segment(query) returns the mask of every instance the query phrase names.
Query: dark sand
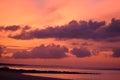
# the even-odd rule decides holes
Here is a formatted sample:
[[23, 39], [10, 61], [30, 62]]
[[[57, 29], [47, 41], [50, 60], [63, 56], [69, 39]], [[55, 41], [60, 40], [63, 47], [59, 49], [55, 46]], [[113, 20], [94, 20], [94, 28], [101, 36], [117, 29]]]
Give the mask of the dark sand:
[[66, 80], [64, 79], [60, 79], [54, 78], [40, 77], [30, 76], [24, 75], [20, 73], [10, 72], [4, 71], [0, 71], [0, 80]]

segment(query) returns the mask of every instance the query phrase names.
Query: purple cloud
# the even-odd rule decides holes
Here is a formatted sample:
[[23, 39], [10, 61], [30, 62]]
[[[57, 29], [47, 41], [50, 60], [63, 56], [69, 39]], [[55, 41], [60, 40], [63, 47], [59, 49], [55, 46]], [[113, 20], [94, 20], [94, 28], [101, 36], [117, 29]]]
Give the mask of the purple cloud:
[[31, 28], [30, 26], [26, 26], [22, 27], [18, 25], [13, 25], [9, 26], [0, 26], [0, 31], [16, 31], [22, 29], [23, 30], [27, 30]]
[[120, 58], [120, 48], [114, 48], [113, 51], [112, 57], [119, 58]]
[[68, 53], [68, 49], [66, 47], [58, 45], [52, 44], [50, 45], [46, 45], [48, 46], [42, 45], [41, 45], [32, 49], [31, 51], [24, 51], [26, 50], [23, 51], [14, 53], [13, 57], [16, 58], [63, 58], [67, 56], [66, 53], [67, 51]]
[[0, 31], [3, 31], [4, 29], [4, 27], [2, 26], [0, 26]]
[[[120, 20], [114, 19], [114, 17], [111, 21], [111, 23], [107, 25], [106, 26], [105, 21], [97, 22], [99, 21], [93, 21], [91, 20], [87, 22], [88, 21], [82, 21], [78, 22], [74, 20], [68, 23], [67, 25], [54, 27], [49, 27], [45, 29], [41, 29], [31, 30], [32, 31], [22, 33], [18, 35], [13, 36], [9, 36], [9, 37], [17, 39], [26, 39], [41, 38], [60, 38], [69, 39], [73, 38], [82, 39], [86, 39], [101, 40], [108, 40], [114, 37], [120, 37]], [[114, 41], [118, 41], [116, 40], [111, 40]]]
[[23, 27], [22, 30], [27, 30], [31, 29], [31, 27], [26, 25], [26, 26]]
[[4, 30], [7, 31], [15, 31], [21, 28], [19, 27], [21, 26], [15, 25], [11, 26], [8, 26], [4, 27]]
[[20, 29], [20, 26], [18, 25], [13, 25], [11, 26], [0, 26], [0, 31], [16, 31]]
[[2, 52], [3, 54], [3, 49], [0, 45], [0, 58], [1, 56]]
[[0, 58], [3, 53], [5, 48], [5, 46], [0, 45]]
[[92, 56], [90, 52], [87, 48], [73, 48], [71, 51], [71, 53], [77, 57], [81, 58], [85, 57], [89, 57]]
[[92, 35], [96, 30], [98, 28], [106, 24], [104, 23], [106, 22], [101, 21], [103, 22], [95, 22], [91, 21], [87, 22], [86, 21], [82, 21], [79, 23], [76, 21], [72, 21], [66, 25], [62, 26], [54, 27], [55, 28], [51, 27], [47, 27], [49, 28], [38, 30], [40, 29], [33, 30], [29, 32], [18, 34], [20, 35], [13, 36], [9, 36], [12, 38], [21, 39], [25, 39], [40, 38], [84, 38], [86, 39], [92, 37]]

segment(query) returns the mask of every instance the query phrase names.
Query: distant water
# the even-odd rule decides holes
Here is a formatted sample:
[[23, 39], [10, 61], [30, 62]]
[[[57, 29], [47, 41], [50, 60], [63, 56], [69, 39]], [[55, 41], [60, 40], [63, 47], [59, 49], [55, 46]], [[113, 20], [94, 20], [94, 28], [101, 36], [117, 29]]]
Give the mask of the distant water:
[[51, 70], [58, 71], [65, 71], [80, 72], [85, 72], [98, 73], [102, 73], [97, 75], [98, 74], [49, 74], [35, 73], [23, 73], [24, 75], [37, 76], [49, 77], [54, 78], [68, 79], [73, 80], [120, 80], [120, 71], [114, 70], [94, 70], [80, 69], [67, 69], [53, 68], [33, 68], [35, 67], [31, 68], [29, 68], [25, 67], [27, 68], [23, 67], [22, 68], [20, 67], [10, 67], [13, 68], [19, 69], [34, 70], [42, 70], [47, 71]]
[[40, 74], [34, 73], [35, 74], [31, 73], [33, 74], [29, 73], [24, 73], [24, 75], [39, 76], [47, 77], [56, 78], [66, 79], [75, 80], [120, 80], [120, 71], [114, 70], [92, 70], [78, 69], [60, 69], [46, 68], [34, 68], [37, 70], [48, 70], [63, 71], [70, 71], [81, 72], [85, 72], [98, 73], [102, 73], [97, 75], [95, 74]]

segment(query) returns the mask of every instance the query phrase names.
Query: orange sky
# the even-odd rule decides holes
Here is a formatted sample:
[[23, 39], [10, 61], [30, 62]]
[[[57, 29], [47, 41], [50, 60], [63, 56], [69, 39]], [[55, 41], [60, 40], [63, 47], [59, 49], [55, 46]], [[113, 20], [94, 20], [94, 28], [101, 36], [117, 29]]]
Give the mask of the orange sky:
[[[9, 32], [2, 31], [4, 32], [0, 32], [0, 46], [4, 46], [6, 47], [4, 53], [6, 54], [2, 54], [3, 58], [0, 58], [0, 62], [13, 63], [24, 63], [22, 64], [30, 63], [39, 64], [52, 65], [56, 64], [57, 65], [61, 65], [77, 67], [85, 67], [89, 66], [96, 67], [94, 66], [101, 67], [120, 67], [119, 60], [120, 62], [120, 58], [111, 58], [107, 56], [109, 56], [113, 53], [111, 49], [104, 50], [104, 47], [110, 48], [112, 47], [114, 48], [119, 47], [120, 43], [119, 41], [117, 42], [93, 41], [95, 40], [87, 39], [79, 39], [59, 40], [52, 38], [40, 39], [22, 40], [18, 40], [10, 38], [8, 38], [8, 35], [15, 34], [13, 35], [20, 33], [21, 31], [12, 32], [8, 31]], [[74, 20], [78, 21], [81, 20], [87, 20], [91, 19], [96, 20], [103, 20], [110, 21], [112, 17], [119, 18], [120, 18], [120, 0], [0, 0], [0, 24], [1, 26], [12, 25], [21, 25], [19, 26], [30, 25], [32, 29], [41, 28], [47, 28], [45, 27], [50, 26], [54, 27], [56, 25], [61, 25], [68, 24], [69, 21]], [[57, 45], [64, 46], [65, 46], [70, 50], [75, 47], [79, 48], [82, 47], [88, 48], [91, 52], [95, 49], [100, 53], [98, 56], [87, 57], [83, 58], [78, 58], [73, 55], [68, 54], [72, 52], [66, 53], [69, 57], [61, 59], [17, 59], [5, 58], [3, 57], [8, 57], [13, 55], [13, 53], [18, 51], [25, 50], [32, 50], [34, 47], [42, 45], [40, 44], [48, 45], [53, 43]], [[44, 63], [45, 61], [49, 63]]]
[[58, 25], [65, 24], [71, 20], [77, 20], [98, 19], [103, 20], [112, 18], [113, 17], [119, 17], [120, 11], [120, 4], [119, 6], [120, 1], [118, 0], [56, 0], [58, 1], [54, 0], [0, 0], [0, 11], [1, 9], [0, 18], [0, 25], [16, 25], [14, 24], [21, 25], [32, 25], [35, 27], [40, 27], [40, 28], [44, 26], [53, 25]]

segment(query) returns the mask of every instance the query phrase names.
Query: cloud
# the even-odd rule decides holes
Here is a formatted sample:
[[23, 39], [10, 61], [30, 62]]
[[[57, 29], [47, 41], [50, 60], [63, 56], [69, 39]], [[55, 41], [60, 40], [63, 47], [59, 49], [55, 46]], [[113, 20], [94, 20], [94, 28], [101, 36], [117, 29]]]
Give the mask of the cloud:
[[2, 26], [0, 27], [0, 31], [4, 31], [2, 30], [7, 31], [16, 31], [20, 29], [20, 26], [16, 25], [11, 25], [13, 26], [5, 26], [7, 27]]
[[[21, 39], [25, 39], [40, 38], [51, 38], [49, 37], [56, 38], [86, 38], [90, 37], [91, 33], [99, 27], [105, 24], [105, 22], [97, 22], [89, 21], [91, 22], [82, 21], [79, 23], [76, 21], [72, 21], [66, 25], [62, 26], [54, 27], [47, 27], [49, 28], [38, 30], [40, 29], [33, 30], [29, 32], [18, 34], [20, 35], [13, 36], [9, 36], [12, 38]], [[90, 25], [92, 26], [89, 26]]]
[[1, 31], [5, 28], [3, 26], [0, 26], [0, 31]]
[[120, 48], [114, 48], [113, 51], [112, 57], [119, 58], [120, 58]]
[[1, 58], [4, 51], [5, 47], [5, 46], [0, 45], [0, 56]]
[[21, 28], [19, 27], [21, 26], [15, 25], [11, 26], [7, 26], [3, 29], [6, 31], [15, 31]]
[[19, 51], [13, 54], [13, 57], [16, 58], [30, 58], [30, 52], [29, 52], [25, 50], [21, 51]]
[[77, 57], [81, 58], [85, 57], [89, 57], [92, 56], [90, 52], [87, 48], [73, 48], [71, 51], [71, 53]]
[[[111, 23], [107, 25], [106, 26], [105, 21], [99, 21], [101, 22], [95, 21], [93, 21], [91, 20], [87, 22], [88, 21], [82, 21], [78, 22], [74, 20], [70, 22], [66, 25], [54, 27], [49, 27], [45, 29], [40, 29], [32, 30], [28, 32], [26, 32], [13, 36], [9, 36], [9, 37], [17, 39], [24, 39], [22, 40], [26, 39], [41, 38], [54, 38], [69, 39], [75, 38], [80, 39], [86, 39], [101, 40], [108, 40], [114, 37], [120, 37], [120, 20], [116, 19], [113, 18], [111, 21]], [[114, 41], [118, 41], [116, 40], [111, 40]]]
[[22, 27], [18, 25], [13, 25], [9, 26], [0, 26], [0, 31], [16, 31], [22, 29], [23, 30], [27, 30], [31, 28], [30, 26], [26, 26]]
[[27, 30], [31, 29], [31, 27], [27, 25], [23, 27], [22, 30]]
[[80, 44], [82, 45], [80, 46], [92, 46], [93, 44], [92, 43], [84, 42]]
[[3, 49], [0, 45], [0, 58], [1, 56], [2, 52], [3, 54]]
[[[100, 30], [95, 34], [95, 38], [97, 39], [101, 39], [99, 38], [104, 39], [108, 39], [109, 41], [109, 37], [111, 41], [111, 38], [116, 37], [120, 37], [119, 33], [120, 35], [120, 20], [118, 20], [114, 18], [112, 19], [110, 24], [105, 26], [104, 28]], [[113, 40], [112, 39], [112, 41], [113, 41]]]
[[58, 45], [52, 44], [50, 45], [46, 45], [48, 46], [42, 45], [41, 45], [32, 49], [31, 51], [24, 51], [26, 50], [14, 53], [13, 57], [16, 58], [63, 58], [67, 56], [66, 53], [67, 51], [68, 53], [68, 49], [66, 47]]

